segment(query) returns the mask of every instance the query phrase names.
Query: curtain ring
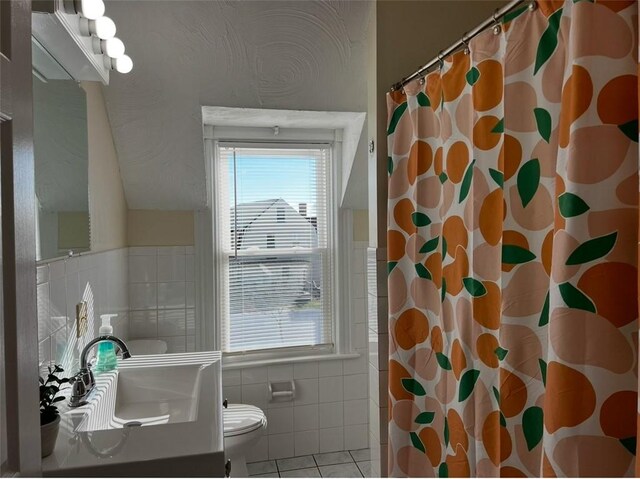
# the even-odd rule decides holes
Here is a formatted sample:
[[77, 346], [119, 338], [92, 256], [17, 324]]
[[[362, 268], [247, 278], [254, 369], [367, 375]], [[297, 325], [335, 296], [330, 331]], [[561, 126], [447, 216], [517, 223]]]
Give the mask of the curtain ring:
[[465, 33], [462, 37], [462, 39], [461, 40], [464, 46], [464, 50], [463, 51], [464, 55], [468, 55], [470, 54], [470, 50], [467, 37], [467, 33]]
[[439, 62], [439, 67], [441, 70], [444, 66], [444, 59], [442, 50], [441, 49], [438, 53], [437, 57]]
[[537, 6], [536, 1], [534, 0], [529, 3], [528, 8], [529, 11], [533, 11], [536, 10]]
[[493, 30], [494, 35], [496, 35], [500, 34], [502, 30], [499, 22], [497, 18], [499, 10], [500, 9], [496, 9], [493, 14], [493, 19], [495, 23]]
[[423, 76], [422, 75], [419, 79], [419, 83], [421, 86], [425, 84], [425, 77]]

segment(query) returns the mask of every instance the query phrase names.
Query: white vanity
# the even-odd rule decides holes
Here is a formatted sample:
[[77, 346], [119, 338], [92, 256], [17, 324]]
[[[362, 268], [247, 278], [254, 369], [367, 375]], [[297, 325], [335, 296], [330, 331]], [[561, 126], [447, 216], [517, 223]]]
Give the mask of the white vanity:
[[221, 354], [217, 352], [186, 353], [134, 356], [126, 360], [119, 360], [117, 371], [96, 375], [96, 385], [85, 405], [65, 410], [61, 416], [60, 432], [54, 453], [42, 461], [43, 476], [184, 476], [224, 476], [223, 425], [221, 375]]

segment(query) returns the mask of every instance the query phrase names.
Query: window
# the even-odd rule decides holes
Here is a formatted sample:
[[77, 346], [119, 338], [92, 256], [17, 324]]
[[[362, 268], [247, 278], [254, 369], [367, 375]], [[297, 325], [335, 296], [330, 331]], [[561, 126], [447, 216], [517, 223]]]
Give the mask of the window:
[[300, 146], [295, 144], [252, 147], [245, 144], [219, 143], [216, 158], [216, 195], [218, 291], [222, 351], [229, 355], [277, 349], [331, 349], [333, 345], [333, 320], [332, 275], [334, 258], [332, 240], [331, 145]]

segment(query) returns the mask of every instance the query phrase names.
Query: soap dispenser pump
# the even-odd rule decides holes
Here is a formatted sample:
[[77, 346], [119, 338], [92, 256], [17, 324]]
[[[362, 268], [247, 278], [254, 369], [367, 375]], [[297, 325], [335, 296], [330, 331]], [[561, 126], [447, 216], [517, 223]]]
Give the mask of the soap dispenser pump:
[[[102, 372], [115, 370], [117, 367], [117, 357], [115, 351], [115, 347], [113, 343], [109, 341], [103, 341], [98, 345], [97, 356], [97, 360], [94, 369], [97, 372]], [[119, 316], [116, 314], [104, 314], [100, 316], [101, 320], [101, 324], [99, 331], [100, 336], [113, 334], [113, 328], [111, 324], [111, 318]]]

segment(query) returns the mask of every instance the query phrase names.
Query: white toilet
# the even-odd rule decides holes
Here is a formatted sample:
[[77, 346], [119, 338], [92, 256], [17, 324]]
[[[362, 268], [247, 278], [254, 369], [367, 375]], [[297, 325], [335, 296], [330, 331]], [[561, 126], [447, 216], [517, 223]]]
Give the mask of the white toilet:
[[[225, 459], [231, 461], [231, 477], [248, 477], [248, 472], [246, 464], [246, 455], [263, 434], [266, 428], [267, 422], [264, 412], [259, 408], [251, 405], [239, 404], [228, 404], [227, 408], [223, 409], [223, 419]], [[127, 345], [132, 355], [164, 354], [167, 350], [167, 345], [165, 341], [154, 339], [127, 340]]]
[[241, 404], [229, 404], [223, 411], [225, 459], [231, 461], [230, 477], [248, 477], [248, 472], [246, 464], [246, 456], [251, 449], [264, 433], [267, 423], [266, 417], [263, 411], [259, 408], [251, 405]]

